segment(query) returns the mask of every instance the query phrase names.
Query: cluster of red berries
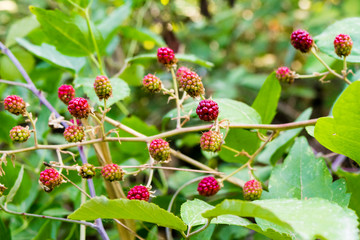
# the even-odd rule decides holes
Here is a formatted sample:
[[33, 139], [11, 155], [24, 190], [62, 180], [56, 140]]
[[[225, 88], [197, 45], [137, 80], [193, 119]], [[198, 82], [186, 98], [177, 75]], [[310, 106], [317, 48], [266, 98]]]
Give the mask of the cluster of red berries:
[[[307, 53], [312, 49], [315, 44], [313, 39], [310, 34], [306, 30], [298, 29], [292, 33], [290, 37], [292, 46], [303, 53]], [[350, 36], [346, 34], [340, 34], [335, 37], [334, 41], [334, 45], [335, 53], [340, 57], [347, 57], [351, 53], [353, 42]], [[286, 67], [279, 67], [276, 72], [276, 76], [278, 80], [284, 82], [289, 83], [293, 83], [295, 78], [295, 73]]]
[[210, 176], [211, 177], [206, 177], [201, 180], [198, 185], [197, 192], [198, 190], [199, 195], [206, 196], [212, 196], [216, 194], [220, 189], [220, 186], [218, 182], [214, 177]]
[[150, 193], [148, 188], [144, 186], [140, 185], [137, 185], [130, 189], [130, 191], [128, 193], [127, 198], [130, 200], [141, 200], [148, 201], [150, 197]]

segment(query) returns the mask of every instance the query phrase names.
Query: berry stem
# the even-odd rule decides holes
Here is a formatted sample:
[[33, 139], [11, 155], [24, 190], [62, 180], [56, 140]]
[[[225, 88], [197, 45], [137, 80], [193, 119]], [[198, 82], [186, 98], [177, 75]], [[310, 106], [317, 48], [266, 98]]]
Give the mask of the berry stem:
[[204, 225], [200, 228], [195, 231], [188, 234], [185, 239], [187, 240], [188, 239], [192, 236], [198, 233], [203, 231], [210, 225], [211, 219], [207, 219], [207, 221], [205, 225]]
[[173, 85], [175, 93], [175, 97], [177, 110], [177, 127], [175, 128], [179, 129], [181, 128], [180, 109], [180, 105], [179, 94], [178, 90], [176, 77], [174, 68], [172, 67], [170, 68], [171, 72], [173, 81]]
[[[150, 154], [149, 153], [150, 161], [150, 169], [149, 176], [146, 186], [148, 188], [150, 188], [154, 173], [154, 168], [152, 168], [154, 163], [154, 160]], [[147, 143], [147, 147], [149, 148], [150, 143]]]
[[102, 138], [105, 142], [106, 138], [106, 135], [104, 127], [103, 121], [102, 121], [94, 114], [90, 114], [93, 118], [100, 126], [102, 133]]
[[345, 77], [347, 76], [342, 76], [334, 71], [334, 70], [329, 67], [325, 62], [317, 53], [315, 49], [316, 48], [311, 48], [311, 51], [313, 54], [324, 67], [328, 69], [328, 71], [334, 75], [335, 76], [339, 78], [344, 80], [346, 83], [350, 85], [352, 83]]
[[26, 109], [25, 114], [28, 118], [33, 128], [34, 138], [34, 142], [36, 148], [38, 145], [38, 141], [37, 137], [36, 128], [35, 122], [32, 117], [32, 113], [31, 115]]
[[325, 76], [329, 74], [329, 72], [317, 73], [316, 71], [315, 73], [308, 75], [302, 75], [296, 74], [295, 77], [297, 79], [304, 79], [317, 77], [321, 76]]
[[240, 171], [246, 167], [248, 167], [251, 172], [252, 170], [251, 164], [253, 163], [253, 162], [255, 158], [264, 148], [267, 144], [268, 143], [272, 140], [273, 136], [275, 135], [277, 131], [273, 131], [271, 134], [263, 144], [256, 150], [254, 154], [252, 154], [247, 163], [246, 163], [240, 167], [239, 168], [228, 175], [219, 180], [219, 182], [222, 182], [228, 179], [228, 178], [233, 176]]
[[239, 151], [226, 145], [222, 145], [221, 147], [229, 150], [237, 154], [234, 156], [238, 156], [240, 155], [245, 156], [249, 158], [252, 156], [247, 152], [245, 150]]
[[61, 172], [60, 174], [66, 181], [70, 183], [75, 187], [82, 193], [86, 196], [91, 199], [92, 197], [81, 188], [74, 183], [68, 178], [63, 174]]

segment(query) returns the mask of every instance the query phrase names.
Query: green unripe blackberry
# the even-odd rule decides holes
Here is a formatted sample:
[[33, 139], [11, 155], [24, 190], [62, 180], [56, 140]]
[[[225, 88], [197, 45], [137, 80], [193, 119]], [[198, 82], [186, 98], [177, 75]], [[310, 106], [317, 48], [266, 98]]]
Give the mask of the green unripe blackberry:
[[19, 126], [14, 126], [10, 131], [10, 137], [13, 142], [21, 143], [25, 142], [29, 139], [30, 135], [30, 132], [27, 126], [25, 129], [25, 127]]

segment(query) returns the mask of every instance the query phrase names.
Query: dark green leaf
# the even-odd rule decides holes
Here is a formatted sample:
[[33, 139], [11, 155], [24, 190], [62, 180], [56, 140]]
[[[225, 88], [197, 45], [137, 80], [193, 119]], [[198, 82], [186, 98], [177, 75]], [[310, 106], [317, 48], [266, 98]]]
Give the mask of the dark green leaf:
[[10, 240], [12, 239], [11, 236], [10, 228], [5, 226], [4, 221], [3, 223], [2, 219], [0, 219], [0, 227], [1, 239], [4, 240]]
[[12, 202], [17, 192], [20, 187], [23, 178], [24, 172], [24, 167], [23, 164], [20, 170], [17, 178], [13, 186], [9, 192], [6, 199], [6, 203], [8, 203]]
[[8, 31], [5, 42], [8, 48], [15, 44], [16, 42], [16, 38], [21, 38], [26, 36], [35, 29], [39, 27], [40, 25], [39, 23], [34, 16], [28, 16], [26, 17], [21, 19], [12, 24], [9, 30]]
[[333, 201], [346, 208], [349, 203], [350, 195], [346, 193], [346, 183], [337, 181], [333, 183], [331, 175], [327, 168], [326, 164], [322, 158], [316, 158], [305, 137], [299, 137], [295, 142], [283, 164], [276, 166], [273, 170], [269, 182], [269, 192], [264, 192], [262, 198], [262, 199], [285, 198], [294, 198], [302, 200], [317, 197]]
[[352, 173], [346, 172], [342, 170], [340, 170], [336, 173], [340, 176], [345, 178], [348, 189], [348, 190], [351, 194], [351, 195], [349, 207], [350, 208], [357, 212], [358, 217], [360, 217], [360, 190], [359, 186], [360, 180], [360, 173]]
[[133, 200], [123, 199], [110, 200], [103, 196], [101, 197], [95, 197], [81, 205], [81, 207], [75, 211], [75, 212], [68, 216], [68, 218], [76, 220], [94, 220], [98, 218], [109, 219], [130, 219], [139, 220], [147, 222], [154, 223], [160, 226], [172, 228], [177, 230], [182, 231], [186, 230], [186, 224], [179, 218], [156, 205], [145, 201], [137, 201]]
[[57, 10], [46, 10], [32, 6], [30, 6], [30, 11], [36, 15], [37, 19], [40, 23], [42, 28], [47, 36], [52, 45], [54, 45], [58, 51], [64, 54], [71, 56], [86, 56], [92, 54], [94, 50], [93, 46], [89, 40], [87, 36], [85, 36], [80, 27], [76, 25], [76, 21], [72, 18], [61, 12]]
[[85, 57], [72, 57], [64, 55], [57, 51], [55, 47], [46, 43], [42, 43], [42, 45], [41, 46], [35, 45], [24, 39], [23, 39], [18, 38], [17, 41], [20, 45], [35, 55], [57, 66], [72, 70], [76, 72], [76, 73], [80, 71], [83, 66], [85, 65], [86, 61]]

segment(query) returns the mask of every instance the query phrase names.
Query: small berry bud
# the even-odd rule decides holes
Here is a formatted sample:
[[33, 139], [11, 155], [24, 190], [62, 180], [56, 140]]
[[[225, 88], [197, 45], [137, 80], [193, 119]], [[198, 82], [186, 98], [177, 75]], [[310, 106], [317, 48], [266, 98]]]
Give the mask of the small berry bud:
[[40, 176], [39, 180], [40, 184], [44, 190], [44, 191], [49, 192], [51, 192], [55, 187], [60, 185], [61, 184], [63, 180], [61, 176], [58, 171], [52, 168], [47, 168], [49, 169], [46, 169], [40, 173]]
[[312, 38], [308, 32], [300, 29], [295, 31], [291, 34], [291, 43], [295, 49], [299, 50], [304, 53], [305, 53], [309, 52], [314, 44], [314, 42]]
[[84, 140], [85, 136], [84, 129], [82, 126], [72, 125], [66, 128], [63, 134], [67, 142], [80, 142]]
[[293, 83], [295, 79], [294, 75], [295, 75], [293, 71], [286, 67], [279, 67], [276, 72], [276, 77], [279, 81], [289, 83], [289, 84]]
[[116, 164], [108, 164], [102, 168], [101, 172], [105, 180], [112, 182], [113, 181], [119, 181], [123, 180], [124, 172], [121, 168], [121, 167]]
[[94, 83], [94, 89], [96, 94], [101, 101], [103, 99], [107, 100], [111, 95], [112, 97], [112, 88], [110, 80], [105, 76], [97, 76]]
[[67, 105], [75, 96], [75, 92], [74, 88], [70, 85], [63, 85], [58, 88], [58, 95], [59, 99]]
[[80, 119], [83, 118], [88, 118], [88, 116], [90, 113], [91, 112], [90, 107], [87, 100], [83, 98], [79, 97], [78, 97], [71, 100], [68, 105], [68, 109], [71, 115], [75, 117]]
[[23, 114], [26, 112], [26, 104], [22, 98], [18, 96], [14, 95], [9, 95], [11, 96], [6, 97], [4, 101], [4, 104], [5, 110], [9, 111], [11, 113], [16, 115]]
[[216, 194], [220, 189], [220, 186], [215, 178], [210, 176], [211, 177], [206, 177], [202, 179], [198, 185], [197, 191], [198, 191], [200, 195], [205, 196], [212, 196]]
[[348, 56], [351, 52], [353, 44], [353, 42], [350, 36], [346, 34], [340, 34], [336, 36], [334, 42], [335, 53], [340, 57], [344, 57]]
[[203, 135], [201, 136], [200, 143], [201, 149], [205, 151], [216, 152], [221, 150], [222, 140], [222, 135], [220, 132], [214, 131], [210, 131], [203, 133]]
[[168, 142], [162, 139], [156, 139], [152, 141], [149, 146], [149, 150], [150, 154], [154, 160], [162, 162], [170, 159], [170, 147]]
[[157, 54], [158, 61], [168, 67], [170, 67], [175, 64], [177, 63], [177, 59], [175, 57], [174, 51], [171, 49], [167, 47], [163, 47], [158, 49]]
[[212, 121], [217, 119], [219, 113], [219, 109], [218, 104], [214, 101], [210, 99], [208, 100], [201, 100], [196, 110], [196, 112], [200, 119], [204, 121]]
[[143, 78], [143, 86], [151, 93], [157, 93], [161, 91], [162, 85], [161, 80], [157, 77], [155, 75], [149, 74]]
[[3, 184], [0, 184], [0, 197], [3, 196], [4, 191], [7, 189]]
[[184, 72], [188, 72], [192, 71], [188, 68], [183, 66], [179, 68], [176, 73], [176, 78], [179, 83], [184, 73]]
[[21, 143], [25, 142], [29, 139], [30, 135], [30, 132], [27, 126], [25, 129], [25, 127], [19, 126], [14, 126], [10, 131], [10, 137], [13, 142]]
[[194, 98], [199, 96], [205, 92], [201, 79], [198, 75], [197, 73], [190, 71], [184, 71], [180, 80], [179, 79], [179, 84], [182, 89], [190, 96]]
[[250, 180], [245, 183], [243, 190], [244, 199], [250, 201], [260, 199], [262, 192], [262, 187], [260, 182], [256, 180]]
[[127, 198], [130, 200], [141, 200], [148, 201], [150, 196], [149, 190], [145, 186], [139, 185], [135, 186], [128, 192]]
[[79, 174], [82, 178], [89, 179], [90, 179], [96, 175], [96, 173], [94, 165], [87, 163], [83, 164], [79, 169]]

